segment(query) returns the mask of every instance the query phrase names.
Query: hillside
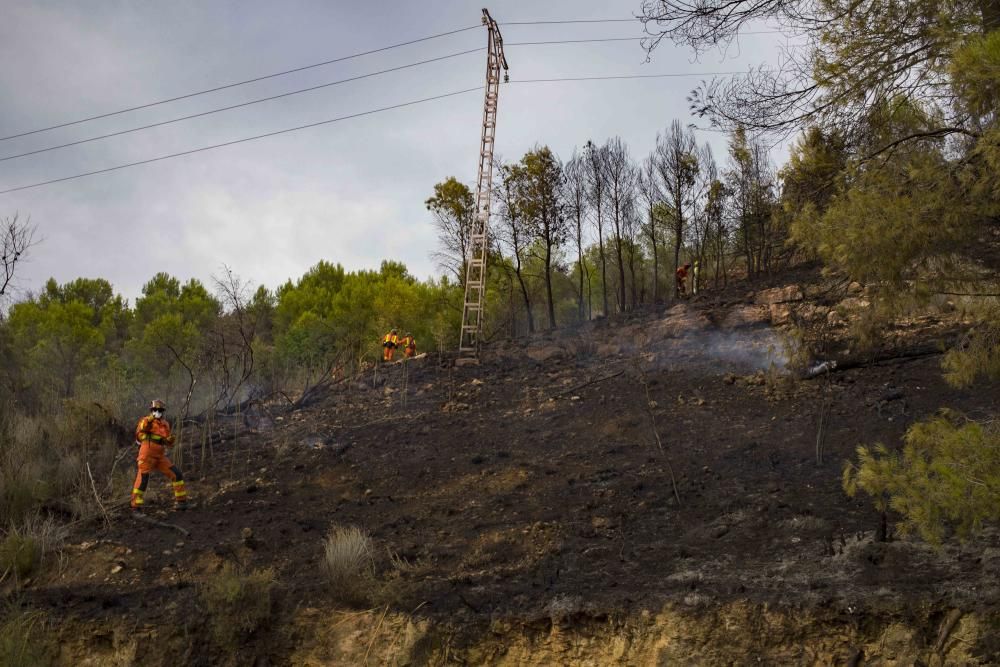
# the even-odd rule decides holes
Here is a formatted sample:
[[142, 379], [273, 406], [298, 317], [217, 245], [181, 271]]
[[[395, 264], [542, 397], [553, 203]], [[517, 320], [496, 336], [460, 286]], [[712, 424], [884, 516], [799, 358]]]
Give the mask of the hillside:
[[[751, 292], [745, 285], [692, 301], [486, 347], [480, 366], [455, 367], [451, 357], [435, 355], [333, 384], [297, 408], [269, 404], [220, 426], [208, 456], [189, 443], [183, 459], [195, 507], [183, 515], [165, 511], [166, 488], [160, 478], [151, 482], [149, 517], [184, 529], [137, 521], [123, 510], [75, 525], [62, 561], [25, 586], [19, 603], [45, 614], [60, 644], [57, 663], [66, 665], [595, 664], [997, 664], [1000, 532], [936, 548], [902, 535], [877, 543], [878, 516], [868, 498], [849, 499], [840, 487], [841, 469], [859, 444], [897, 444], [907, 425], [944, 407], [970, 413], [995, 407], [1000, 396], [997, 382], [961, 392], [945, 387], [934, 345], [952, 340], [963, 323], [943, 316], [906, 321], [883, 333], [881, 350], [860, 357], [843, 342], [848, 310], [865, 308], [863, 293], [834, 296], [815, 276], [803, 274]], [[228, 647], [211, 630], [219, 620], [201, 593], [226, 565], [274, 569], [276, 582], [264, 622]], [[373, 538], [375, 574], [363, 599], [352, 607], [333, 597], [320, 572], [324, 536], [333, 525], [361, 527]], [[805, 324], [846, 367], [805, 381], [790, 361], [803, 356], [781, 326], [793, 320]], [[925, 352], [896, 359], [906, 349]]]

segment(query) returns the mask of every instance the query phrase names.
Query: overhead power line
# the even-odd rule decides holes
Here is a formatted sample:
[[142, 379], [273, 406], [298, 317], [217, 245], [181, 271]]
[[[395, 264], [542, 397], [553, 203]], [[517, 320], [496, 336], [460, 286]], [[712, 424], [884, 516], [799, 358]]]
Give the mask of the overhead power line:
[[[539, 45], [562, 44], [594, 43], [605, 42], [641, 41], [651, 37], [647, 34], [646, 36], [628, 37], [598, 38], [569, 39], [563, 40], [528, 41], [516, 42], [505, 42], [505, 46], [522, 46]], [[739, 33], [743, 35], [784, 34], [783, 31], [756, 31]]]
[[[124, 169], [247, 142], [356, 118], [396, 109], [461, 95], [482, 90], [482, 86], [469, 88], [347, 115], [325, 120], [193, 149], [92, 171], [21, 186], [0, 190], [0, 195]], [[510, 84], [523, 83], [540, 83], [626, 79], [639, 79], [721, 75], [738, 75], [744, 72], [692, 72], [690, 73], [670, 73], [631, 75], [606, 75], [583, 77], [557, 77], [511, 81]]]
[[114, 171], [206, 151], [297, 131], [378, 113], [469, 93], [482, 90], [483, 86], [479, 86], [461, 90], [356, 113], [316, 122], [257, 135], [148, 159], [87, 172], [22, 186], [0, 190], [0, 195], [18, 191]]
[[[0, 162], [12, 160], [79, 145], [189, 120], [317, 90], [360, 80], [482, 51], [484, 47], [478, 47], [381, 70], [261, 98], [135, 127], [29, 151], [0, 157]], [[509, 46], [560, 45], [599, 42], [634, 41], [640, 38], [607, 38], [513, 42], [505, 44]], [[659, 78], [675, 76], [690, 76], [690, 73], [607, 77], [605, 78]], [[582, 77], [577, 79], [543, 79], [518, 81], [522, 83], [573, 80], [597, 80], [603, 77]], [[699, 74], [708, 76], [731, 74], [735, 72], [705, 72]]]
[[728, 76], [745, 74], [745, 72], [735, 71], [726, 71], [724, 72], [701, 72], [679, 73], [642, 74], [636, 75], [613, 75], [574, 77], [545, 78], [518, 80], [513, 80], [509, 82], [511, 84], [528, 83], [541, 83], [575, 81], [584, 81], [638, 79], [669, 78], [700, 76]]
[[[244, 85], [361, 57], [464, 32], [483, 27], [479, 25], [473, 25], [344, 56], [252, 78], [197, 91], [62, 123], [0, 137], [0, 141], [5, 141], [127, 113]], [[539, 25], [638, 22], [637, 18], [629, 19], [586, 19], [508, 22], [500, 25]], [[523, 42], [508, 43], [508, 46], [515, 46], [640, 40], [644, 37], [614, 38]], [[743, 35], [781, 34], [782, 30], [740, 32]]]
[[597, 23], [631, 22], [635, 23], [639, 22], [639, 18], [631, 18], [601, 19], [554, 20], [527, 21], [507, 22], [498, 23], [503, 26], [516, 25], [539, 25], [562, 24]]
[[485, 47], [479, 47], [442, 56], [356, 76], [271, 96], [256, 99], [233, 105], [218, 108], [115, 132], [17, 154], [0, 157], [0, 162], [38, 154], [131, 133], [210, 115], [304, 93], [419, 66], [477, 52], [483, 51]]
[[541, 45], [564, 44], [590, 43], [605, 42], [638, 41], [644, 39], [641, 37], [617, 37], [613, 38], [597, 38], [577, 39], [557, 40], [535, 41], [511, 42], [505, 42], [505, 46], [520, 46]]
[[0, 137], [0, 141], [4, 141], [113, 116], [132, 111], [144, 109], [209, 93], [232, 88], [285, 75], [352, 59], [447, 36], [483, 27], [478, 24], [386, 46], [274, 73], [210, 88], [194, 92], [105, 113], [37, 129]]

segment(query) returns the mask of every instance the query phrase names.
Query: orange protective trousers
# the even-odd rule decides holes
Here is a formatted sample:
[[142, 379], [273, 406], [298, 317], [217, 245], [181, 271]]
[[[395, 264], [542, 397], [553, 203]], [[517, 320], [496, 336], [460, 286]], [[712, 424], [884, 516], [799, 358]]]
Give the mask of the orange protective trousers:
[[148, 480], [148, 475], [155, 470], [160, 472], [170, 480], [173, 490], [176, 504], [186, 502], [186, 488], [183, 480], [178, 480], [174, 465], [166, 455], [164, 446], [147, 440], [141, 445], [138, 456], [138, 469], [134, 484], [130, 503], [133, 508], [141, 507], [144, 503], [145, 484]]
[[395, 348], [390, 346], [386, 346], [382, 348], [384, 352], [383, 357], [384, 361], [391, 361], [393, 357]]

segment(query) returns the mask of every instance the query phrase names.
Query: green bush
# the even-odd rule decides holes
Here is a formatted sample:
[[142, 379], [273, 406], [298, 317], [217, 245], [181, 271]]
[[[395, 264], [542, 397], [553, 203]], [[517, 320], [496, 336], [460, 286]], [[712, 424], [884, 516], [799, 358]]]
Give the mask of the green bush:
[[221, 648], [235, 650], [245, 638], [265, 626], [271, 616], [273, 591], [275, 584], [275, 573], [272, 568], [252, 570], [246, 573], [228, 563], [215, 577], [201, 585], [200, 597], [207, 610], [212, 637]]

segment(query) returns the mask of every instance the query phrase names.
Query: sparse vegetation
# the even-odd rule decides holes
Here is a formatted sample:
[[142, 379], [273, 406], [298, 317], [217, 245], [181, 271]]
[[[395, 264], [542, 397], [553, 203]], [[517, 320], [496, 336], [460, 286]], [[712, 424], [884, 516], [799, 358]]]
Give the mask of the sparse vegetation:
[[201, 586], [200, 598], [206, 610], [212, 637], [220, 648], [233, 651], [237, 649], [242, 641], [255, 632], [266, 627], [272, 613], [274, 587], [276, 583], [275, 573], [272, 568], [256, 569], [246, 572], [227, 562], [220, 572]]
[[375, 594], [375, 584], [372, 540], [366, 532], [356, 527], [337, 527], [331, 529], [325, 539], [321, 570], [335, 598], [342, 602], [353, 605], [363, 605], [372, 601]]
[[53, 519], [33, 516], [18, 524], [12, 524], [0, 543], [0, 574], [8, 573], [18, 581], [34, 574], [46, 555], [58, 549], [63, 541], [65, 531]]
[[44, 627], [44, 618], [40, 613], [18, 609], [13, 604], [9, 604], [0, 617], [0, 665], [7, 667], [46, 667], [52, 664], [52, 646], [45, 640]]
[[32, 537], [11, 531], [6, 536], [0, 544], [0, 569], [4, 574], [11, 573], [17, 579], [22, 579], [30, 575], [41, 557], [41, 547]]

